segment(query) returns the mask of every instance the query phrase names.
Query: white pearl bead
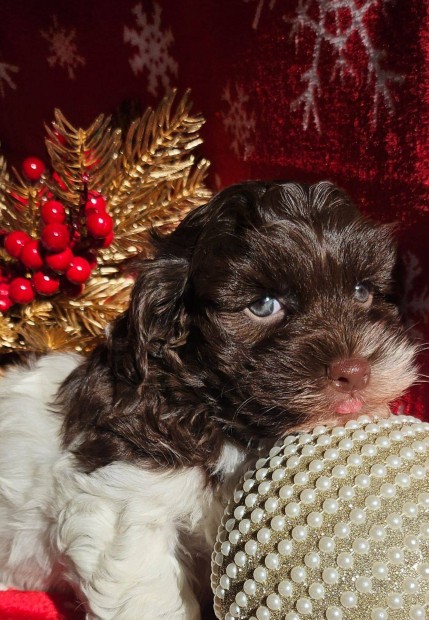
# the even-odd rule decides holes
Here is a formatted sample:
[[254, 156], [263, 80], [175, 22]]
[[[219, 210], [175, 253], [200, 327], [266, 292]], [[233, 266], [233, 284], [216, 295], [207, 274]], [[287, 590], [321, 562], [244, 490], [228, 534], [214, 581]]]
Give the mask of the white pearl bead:
[[270, 457], [274, 457], [278, 455], [281, 451], [281, 446], [279, 445], [275, 445], [270, 449], [269, 454]]
[[260, 523], [264, 516], [264, 512], [263, 509], [259, 508], [255, 508], [252, 512], [250, 516], [252, 522], [256, 524], [259, 523]]
[[247, 557], [245, 553], [242, 551], [240, 551], [235, 554], [234, 559], [235, 564], [241, 568], [244, 567], [247, 561]]
[[278, 570], [280, 566], [280, 559], [278, 555], [274, 553], [268, 553], [265, 559], [265, 564], [268, 569], [273, 570]]
[[412, 605], [410, 611], [410, 620], [426, 620], [426, 612], [424, 607], [420, 605]]
[[281, 468], [276, 470], [272, 473], [272, 480], [275, 482], [277, 482], [283, 479], [285, 475], [285, 469]]
[[425, 540], [429, 539], [429, 523], [427, 522], [423, 522], [420, 526], [420, 534]]
[[379, 497], [375, 495], [369, 495], [365, 500], [365, 506], [370, 510], [378, 510], [381, 506], [381, 501]]
[[221, 546], [221, 552], [224, 556], [228, 556], [230, 552], [231, 546], [230, 542], [223, 542]]
[[418, 568], [418, 572], [421, 577], [426, 580], [429, 580], [429, 563], [426, 562], [424, 563], [419, 564]]
[[308, 481], [309, 477], [307, 472], [298, 472], [294, 477], [294, 484], [297, 485], [303, 485], [308, 483]]
[[400, 609], [403, 607], [403, 599], [402, 594], [401, 594], [397, 592], [392, 592], [387, 595], [386, 599], [388, 607], [393, 610]]
[[345, 428], [343, 428], [339, 426], [340, 427], [334, 427], [331, 431], [332, 436], [335, 437], [342, 437], [346, 435], [346, 431]]
[[232, 530], [229, 535], [229, 541], [234, 545], [238, 543], [241, 537], [241, 535], [239, 531], [237, 530]]
[[282, 461], [282, 457], [279, 456], [275, 456], [269, 460], [271, 461], [269, 462], [270, 468], [274, 469], [280, 466], [280, 465]]
[[323, 514], [318, 512], [311, 512], [307, 517], [307, 523], [310, 527], [314, 528], [318, 528], [322, 526], [323, 522]]
[[226, 573], [231, 579], [235, 579], [236, 578], [238, 573], [238, 569], [235, 563], [230, 563], [226, 568]]
[[295, 455], [297, 450], [297, 446], [295, 445], [290, 445], [286, 447], [284, 451], [284, 455], [289, 457], [290, 456]]
[[243, 518], [243, 517], [246, 512], [246, 508], [243, 506], [238, 506], [234, 511], [234, 515], [235, 519], [239, 520]]
[[257, 590], [257, 586], [255, 581], [252, 579], [248, 579], [244, 582], [243, 586], [243, 589], [246, 594], [250, 596], [254, 596]]
[[289, 469], [294, 469], [298, 467], [299, 463], [299, 457], [297, 456], [292, 456], [288, 458], [286, 462], [286, 467]]
[[313, 428], [313, 436], [316, 436], [321, 435], [327, 432], [327, 427], [323, 425], [318, 425]]
[[419, 509], [418, 505], [412, 502], [405, 502], [403, 506], [403, 514], [410, 518], [414, 518], [418, 516]]
[[245, 503], [248, 508], [251, 508], [256, 504], [257, 500], [257, 494], [253, 493], [249, 494], [248, 494], [245, 499]]
[[217, 552], [215, 556], [215, 562], [218, 566], [222, 566], [223, 564], [223, 557], [222, 553]]
[[369, 543], [366, 539], [359, 537], [353, 541], [352, 550], [358, 554], [367, 554], [370, 549], [370, 545]]
[[348, 438], [344, 438], [339, 442], [338, 447], [342, 450], [344, 450], [348, 452], [352, 450], [354, 444], [352, 440]]
[[349, 537], [351, 532], [350, 527], [347, 523], [342, 522], [338, 522], [334, 527], [334, 534], [340, 539]]
[[238, 607], [237, 603], [232, 603], [230, 606], [229, 611], [232, 617], [235, 618], [239, 618], [241, 614], [241, 612], [239, 606]]
[[334, 461], [338, 460], [339, 456], [339, 453], [337, 449], [333, 448], [330, 448], [325, 451], [324, 455], [323, 455], [326, 460], [334, 460]]
[[316, 443], [319, 446], [326, 446], [330, 444], [332, 440], [332, 438], [328, 435], [325, 434], [318, 437]]
[[370, 578], [364, 576], [360, 576], [356, 578], [355, 585], [357, 591], [364, 594], [366, 593], [370, 593], [372, 590], [372, 582]]
[[235, 523], [235, 519], [231, 518], [226, 521], [225, 526], [226, 531], [229, 532], [234, 528]]
[[251, 479], [247, 479], [243, 484], [243, 489], [245, 493], [247, 493], [251, 490], [255, 483], [255, 480]]
[[300, 497], [300, 499], [303, 504], [308, 505], [313, 504], [316, 498], [316, 492], [312, 489], [305, 489], [301, 492]]
[[388, 437], [381, 436], [376, 439], [376, 445], [383, 448], [387, 448], [390, 447], [391, 443]]
[[403, 516], [398, 513], [391, 513], [387, 516], [386, 521], [387, 525], [392, 529], [400, 529], [402, 526], [402, 517]]
[[285, 620], [300, 620], [300, 618], [299, 614], [292, 612], [286, 613]]
[[243, 477], [244, 477], [244, 481], [245, 480], [251, 479], [253, 475], [256, 472], [253, 470], [250, 470], [246, 471]]
[[410, 594], [414, 594], [418, 592], [419, 592], [420, 588], [417, 580], [411, 577], [408, 577], [404, 579], [402, 586], [405, 593]]
[[312, 604], [310, 599], [302, 597], [297, 600], [296, 604], [296, 608], [299, 613], [303, 615], [308, 615], [312, 613], [313, 609]]
[[286, 500], [292, 497], [294, 491], [292, 486], [290, 485], [285, 485], [281, 487], [279, 491], [279, 495], [281, 499]]
[[327, 584], [332, 585], [338, 582], [338, 578], [339, 578], [338, 572], [335, 568], [331, 567], [329, 567], [324, 569], [322, 573], [322, 577], [323, 581]]
[[242, 535], [243, 533], [244, 535], [248, 533], [250, 529], [251, 523], [249, 519], [243, 519], [239, 524], [238, 528]]
[[369, 534], [370, 538], [374, 541], [382, 541], [386, 538], [386, 533], [385, 528], [381, 525], [377, 524], [370, 527]]
[[222, 575], [219, 581], [220, 585], [223, 589], [228, 590], [230, 586], [230, 579], [226, 574]]
[[355, 491], [353, 487], [348, 485], [346, 485], [339, 488], [338, 495], [341, 499], [346, 501], [354, 498], [355, 494]]
[[310, 456], [314, 456], [315, 452], [316, 454], [316, 450], [315, 446], [311, 445], [305, 445], [302, 449], [302, 456], [308, 457]]
[[372, 569], [372, 573], [375, 578], [381, 580], [387, 579], [388, 575], [388, 566], [382, 562], [373, 562]]
[[359, 525], [365, 523], [366, 519], [366, 514], [364, 510], [356, 508], [357, 509], [352, 509], [350, 512], [350, 519], [353, 524]]
[[345, 428], [348, 429], [355, 429], [359, 428], [360, 425], [359, 424], [356, 420], [350, 420], [345, 424]]
[[323, 584], [315, 582], [316, 583], [312, 583], [309, 587], [309, 596], [315, 600], [319, 600], [324, 598], [325, 594], [325, 589], [323, 585]]
[[396, 496], [396, 492], [397, 492], [396, 488], [393, 484], [389, 483], [385, 483], [381, 485], [380, 490], [380, 495], [385, 499], [390, 499]]
[[361, 448], [361, 454], [364, 456], [368, 457], [372, 457], [376, 455], [378, 451], [376, 447], [377, 446], [375, 446], [371, 444], [364, 444]]
[[292, 568], [291, 573], [291, 578], [293, 582], [298, 583], [302, 583], [305, 581], [306, 577], [306, 571], [305, 567], [300, 566], [296, 566]]
[[351, 466], [352, 467], [361, 467], [363, 462], [361, 456], [357, 454], [350, 454], [347, 459], [347, 465]]
[[252, 540], [247, 541], [245, 545], [245, 551], [247, 555], [251, 556], [255, 555], [258, 549], [258, 545], [257, 545], [256, 541], [251, 539]]
[[425, 451], [426, 453], [427, 448], [424, 442], [420, 441], [414, 441], [411, 446], [413, 450], [414, 450], [418, 453], [423, 454]]
[[261, 458], [256, 461], [255, 467], [258, 471], [261, 467], [262, 469], [266, 464], [267, 459], [263, 457], [264, 458]]
[[234, 493], [234, 501], [237, 503], [242, 499], [243, 495], [243, 491], [241, 490], [236, 490]]
[[292, 530], [291, 534], [293, 539], [299, 542], [303, 541], [307, 538], [308, 532], [307, 528], [304, 526], [297, 526], [292, 529]]
[[401, 564], [404, 562], [404, 557], [403, 550], [399, 547], [392, 547], [387, 550], [387, 556], [391, 563], [396, 565]]
[[316, 481], [316, 488], [320, 491], [326, 491], [330, 489], [332, 484], [332, 482], [330, 478], [326, 476], [320, 476]]
[[368, 434], [362, 429], [357, 429], [352, 435], [352, 440], [358, 442], [360, 442], [364, 441], [368, 438]]
[[394, 430], [389, 433], [390, 440], [397, 442], [402, 442], [404, 438], [404, 435], [402, 431], [398, 430]]
[[257, 539], [260, 543], [264, 544], [268, 543], [271, 537], [271, 531], [267, 528], [261, 528], [257, 533]]
[[235, 597], [235, 601], [239, 607], [246, 607], [248, 603], [248, 598], [244, 592], [238, 592]]
[[253, 573], [253, 577], [255, 581], [259, 583], [263, 583], [266, 581], [267, 577], [267, 570], [263, 567], [259, 566], [257, 567], [256, 567]]
[[288, 540], [283, 540], [278, 543], [278, 547], [277, 548], [279, 553], [283, 556], [287, 556], [291, 554], [293, 549], [293, 546], [292, 541]]
[[336, 478], [343, 479], [347, 477], [348, 471], [346, 466], [341, 465], [337, 465], [333, 467], [332, 471], [332, 475]]
[[355, 478], [354, 483], [360, 488], [365, 489], [369, 488], [371, 484], [371, 480], [369, 476], [364, 474], [358, 474]]
[[325, 513], [330, 514], [336, 514], [336, 511], [337, 513], [339, 507], [337, 499], [329, 498], [323, 502], [322, 508]]
[[295, 518], [299, 516], [300, 512], [300, 505], [295, 502], [291, 502], [286, 505], [285, 510], [285, 514], [290, 518]]
[[303, 433], [299, 436], [298, 443], [300, 445], [302, 445], [310, 443], [313, 439], [312, 435], [308, 433]]
[[340, 601], [342, 606], [346, 608], [350, 608], [358, 606], [357, 605], [357, 597], [355, 593], [350, 591], [346, 591], [341, 594]]
[[325, 553], [333, 553], [335, 550], [335, 542], [333, 538], [325, 536], [322, 536], [320, 540], [319, 541], [319, 546], [318, 544], [320, 551], [321, 551]]
[[273, 593], [271, 593], [267, 598], [266, 603], [268, 608], [272, 610], [272, 611], [276, 611], [280, 610], [282, 606], [282, 602], [280, 597], [277, 595]]
[[323, 461], [319, 459], [314, 459], [316, 460], [313, 460], [309, 463], [308, 468], [311, 473], [319, 473], [324, 470], [325, 465]]
[[408, 549], [415, 552], [419, 550], [420, 542], [419, 544], [419, 539], [415, 536], [410, 534], [410, 535], [405, 536], [404, 541], [405, 544]]
[[409, 475], [405, 473], [400, 473], [396, 475], [395, 480], [395, 484], [403, 488], [407, 488], [409, 487], [411, 483], [411, 479]]
[[268, 499], [267, 499], [264, 505], [266, 511], [269, 513], [275, 512], [278, 506], [279, 501], [275, 498], [270, 498]]
[[271, 482], [269, 481], [263, 481], [265, 482], [261, 482], [258, 487], [258, 493], [261, 495], [266, 495], [270, 490], [271, 486]]
[[400, 449], [399, 453], [400, 457], [405, 458], [403, 459], [409, 460], [413, 459], [415, 455], [414, 451], [409, 447], [404, 447]]
[[304, 562], [308, 568], [318, 568], [320, 565], [320, 557], [318, 553], [314, 552], [309, 552], [305, 555], [304, 560]]
[[372, 610], [371, 615], [371, 620], [388, 620], [388, 614], [386, 610], [382, 608], [378, 607]]
[[292, 595], [293, 591], [293, 585], [290, 581], [286, 580], [281, 580], [283, 581], [280, 581], [277, 587], [280, 596], [285, 597], [289, 597]]
[[352, 554], [345, 552], [341, 552], [337, 557], [337, 563], [339, 567], [345, 570], [350, 570], [353, 566], [353, 558]]
[[264, 606], [259, 606], [256, 612], [256, 614], [257, 620], [269, 620], [271, 616], [270, 612], [268, 608]]
[[340, 607], [331, 606], [326, 609], [326, 620], [342, 620], [343, 618], [343, 613]]
[[275, 531], [281, 531], [285, 528], [285, 524], [286, 524], [285, 520], [282, 516], [278, 515], [274, 517], [273, 517], [270, 523], [271, 528]]
[[381, 478], [385, 477], [387, 474], [387, 469], [385, 465], [380, 463], [375, 463], [371, 468], [370, 472], [374, 477]]
[[402, 459], [395, 455], [389, 455], [386, 460], [386, 463], [388, 467], [396, 469], [402, 466]]
[[421, 480], [425, 478], [426, 476], [426, 468], [422, 466], [418, 465], [413, 465], [411, 468], [410, 472], [412, 477], [417, 480]]
[[217, 587], [215, 593], [217, 597], [223, 600], [225, 597], [225, 591], [220, 585], [218, 586]]

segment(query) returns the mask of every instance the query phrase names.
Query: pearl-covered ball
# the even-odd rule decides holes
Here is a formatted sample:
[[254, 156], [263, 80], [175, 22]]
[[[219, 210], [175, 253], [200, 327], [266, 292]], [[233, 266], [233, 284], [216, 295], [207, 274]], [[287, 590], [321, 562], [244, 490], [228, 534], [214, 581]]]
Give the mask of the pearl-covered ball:
[[212, 586], [215, 597], [215, 613], [220, 620], [256, 619], [261, 620], [418, 620], [429, 619], [429, 424], [408, 416], [391, 416], [386, 419], [364, 416], [335, 428], [317, 427], [312, 431], [287, 436], [282, 445], [275, 446], [266, 457], [258, 459], [254, 471], [247, 472], [226, 509], [218, 534], [212, 560]]

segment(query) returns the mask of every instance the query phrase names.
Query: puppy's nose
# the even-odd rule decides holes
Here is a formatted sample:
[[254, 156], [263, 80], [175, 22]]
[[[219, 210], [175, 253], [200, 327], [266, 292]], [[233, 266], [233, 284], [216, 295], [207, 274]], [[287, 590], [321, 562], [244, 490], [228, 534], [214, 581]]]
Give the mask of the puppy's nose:
[[328, 377], [331, 381], [334, 388], [341, 392], [351, 392], [355, 390], [360, 390], [365, 388], [369, 381], [371, 370], [368, 361], [363, 358], [348, 358], [332, 363], [328, 368]]

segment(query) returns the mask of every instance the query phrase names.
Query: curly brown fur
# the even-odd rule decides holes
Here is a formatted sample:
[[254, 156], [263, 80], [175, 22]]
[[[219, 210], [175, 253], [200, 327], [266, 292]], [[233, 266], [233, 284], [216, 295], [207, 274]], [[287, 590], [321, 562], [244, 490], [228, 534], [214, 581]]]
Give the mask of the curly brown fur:
[[[293, 183], [248, 182], [222, 191], [209, 203], [190, 213], [172, 235], [155, 239], [156, 253], [154, 260], [142, 260], [128, 310], [113, 325], [106, 340], [66, 382], [60, 394], [65, 411], [64, 443], [72, 448], [84, 469], [89, 471], [116, 460], [139, 461], [155, 466], [202, 466], [209, 473], [219, 457], [226, 437], [246, 447], [264, 437], [277, 438], [290, 429], [337, 418], [338, 403], [347, 398], [329, 373], [337, 360], [364, 359], [370, 370], [370, 381], [347, 395], [362, 400], [362, 412], [386, 410], [389, 402], [401, 394], [415, 378], [414, 351], [400, 325], [397, 312], [389, 299], [395, 254], [389, 227], [376, 225], [362, 218], [346, 196], [329, 182], [307, 187]], [[256, 318], [248, 308], [266, 295], [279, 301], [282, 310], [269, 318]], [[357, 297], [356, 285], [363, 284], [370, 297], [365, 302]]]

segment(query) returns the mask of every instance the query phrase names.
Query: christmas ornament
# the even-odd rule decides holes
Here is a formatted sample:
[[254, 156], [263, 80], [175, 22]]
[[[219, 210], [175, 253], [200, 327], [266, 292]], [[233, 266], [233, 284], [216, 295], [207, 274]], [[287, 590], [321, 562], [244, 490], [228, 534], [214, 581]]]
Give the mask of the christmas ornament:
[[27, 157], [22, 165], [22, 173], [9, 174], [4, 160], [0, 158], [0, 353], [19, 349], [43, 351], [59, 348], [74, 348], [80, 351], [92, 347], [103, 332], [106, 324], [126, 307], [132, 282], [123, 265], [137, 253], [150, 257], [148, 234], [151, 228], [167, 231], [174, 228], [187, 211], [209, 200], [210, 193], [203, 184], [208, 164], [205, 160], [197, 161], [193, 151], [201, 142], [198, 133], [204, 119], [192, 114], [188, 93], [174, 106], [175, 93], [171, 92], [155, 110], [148, 109], [124, 130], [113, 128], [109, 118], [100, 115], [87, 129], [74, 128], [58, 110], [53, 123], [47, 127], [46, 145], [50, 160], [48, 165], [36, 157]]
[[218, 619], [279, 620], [397, 620], [425, 618], [429, 600], [429, 425], [411, 417], [393, 415], [386, 420], [365, 416], [335, 428], [317, 427], [311, 432], [292, 434], [256, 463], [256, 469], [246, 474], [225, 511], [212, 558], [212, 585], [215, 596], [215, 611]]

